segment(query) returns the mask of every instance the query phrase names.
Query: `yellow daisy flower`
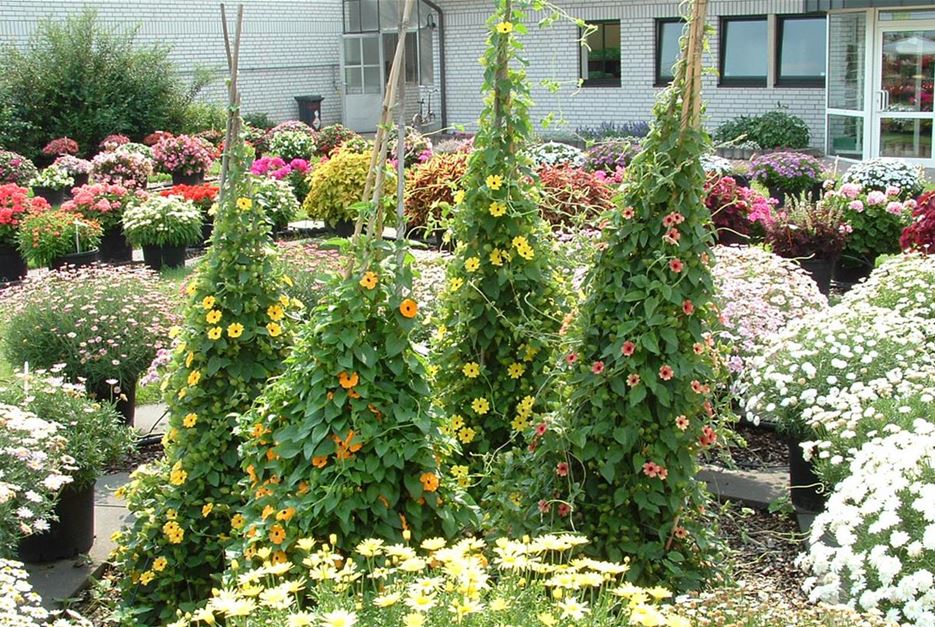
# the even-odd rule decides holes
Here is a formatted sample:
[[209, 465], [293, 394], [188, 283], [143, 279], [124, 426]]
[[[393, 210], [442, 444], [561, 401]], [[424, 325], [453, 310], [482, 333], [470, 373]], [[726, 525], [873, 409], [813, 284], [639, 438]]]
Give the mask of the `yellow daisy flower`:
[[472, 403], [471, 406], [475, 413], [479, 415], [484, 415], [489, 412], [490, 407], [489, 402], [484, 398], [475, 398]]
[[480, 369], [479, 365], [475, 362], [466, 363], [462, 369], [463, 374], [467, 377], [472, 379], [477, 377], [480, 373]]
[[245, 211], [251, 209], [253, 205], [253, 201], [249, 198], [242, 197], [237, 199], [237, 207], [241, 210]]
[[502, 176], [498, 175], [489, 175], [486, 179], [486, 184], [489, 189], [493, 191], [498, 191], [502, 187], [504, 180]]
[[202, 302], [202, 306], [205, 310], [209, 310], [213, 309], [214, 305], [215, 305], [216, 301], [215, 297], [210, 295], [203, 298]]
[[201, 378], [201, 372], [196, 370], [190, 373], [187, 380], [189, 386], [197, 385]]
[[209, 339], [214, 340], [219, 340], [222, 334], [222, 327], [214, 327], [209, 329], [207, 333]]
[[168, 563], [165, 557], [160, 556], [154, 560], [152, 567], [152, 571], [160, 572], [164, 571]]
[[195, 426], [197, 422], [198, 417], [196, 413], [188, 413], [183, 420], [183, 427], [190, 428]]
[[469, 272], [474, 272], [478, 270], [480, 266], [480, 259], [477, 257], [472, 257], [467, 259], [465, 263], [465, 269]]
[[512, 363], [508, 368], [508, 372], [509, 376], [513, 379], [517, 379], [521, 377], [525, 371], [525, 366], [521, 364], [517, 363]]
[[216, 324], [222, 317], [222, 312], [219, 310], [210, 310], [206, 315], [206, 321], [210, 324]]
[[496, 27], [497, 32], [501, 34], [508, 34], [512, 32], [513, 26], [511, 22], [499, 22]]
[[279, 337], [282, 333], [282, 327], [278, 323], [274, 322], [269, 322], [266, 326], [267, 331], [271, 337]]
[[505, 203], [499, 201], [495, 201], [490, 204], [489, 211], [490, 215], [494, 217], [500, 217], [504, 215], [507, 211], [507, 207]]
[[454, 193], [453, 198], [455, 204], [458, 205], [463, 204], [466, 194], [464, 190], [459, 190]]
[[244, 330], [244, 326], [239, 323], [232, 323], [227, 329], [228, 336], [232, 338], [239, 338], [242, 334]]

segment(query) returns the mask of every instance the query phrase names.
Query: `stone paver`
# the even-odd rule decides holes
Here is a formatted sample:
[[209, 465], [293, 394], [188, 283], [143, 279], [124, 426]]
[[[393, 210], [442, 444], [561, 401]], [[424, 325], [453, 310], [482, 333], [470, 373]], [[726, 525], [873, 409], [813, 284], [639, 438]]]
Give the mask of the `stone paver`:
[[788, 495], [789, 486], [788, 470], [784, 469], [757, 471], [728, 470], [723, 468], [707, 465], [701, 471], [698, 476], [707, 483], [711, 492], [721, 500], [739, 501], [750, 508], [766, 510], [770, 504], [783, 497]]

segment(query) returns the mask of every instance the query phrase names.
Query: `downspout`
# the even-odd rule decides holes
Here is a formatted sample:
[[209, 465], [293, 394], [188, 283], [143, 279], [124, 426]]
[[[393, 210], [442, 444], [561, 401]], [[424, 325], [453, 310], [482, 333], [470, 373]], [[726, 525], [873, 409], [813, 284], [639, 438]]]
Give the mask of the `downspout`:
[[447, 116], [447, 93], [446, 70], [445, 22], [445, 17], [441, 8], [436, 4], [430, 0], [421, 0], [432, 9], [437, 12], [438, 16], [439, 49], [440, 51], [439, 67], [440, 81], [441, 85], [439, 90], [441, 107], [441, 128], [446, 129], [448, 125]]

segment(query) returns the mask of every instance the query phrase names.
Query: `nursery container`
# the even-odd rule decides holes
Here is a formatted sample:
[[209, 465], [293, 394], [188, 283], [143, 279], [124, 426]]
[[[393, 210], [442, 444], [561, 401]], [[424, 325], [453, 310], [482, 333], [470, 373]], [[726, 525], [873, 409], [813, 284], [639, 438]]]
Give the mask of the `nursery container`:
[[90, 251], [69, 254], [55, 259], [50, 264], [51, 270], [57, 270], [67, 266], [71, 266], [79, 268], [91, 265], [100, 261], [100, 249], [95, 249]]
[[100, 251], [101, 259], [105, 261], [122, 262], [127, 262], [132, 261], [132, 247], [127, 241], [121, 227], [118, 225], [107, 230], [103, 235], [100, 244]]
[[144, 262], [152, 269], [157, 272], [164, 268], [177, 268], [185, 266], [186, 254], [186, 246], [173, 246], [145, 245], [142, 247], [143, 251]]
[[209, 241], [213, 233], [214, 226], [213, 221], [209, 216], [202, 224], [201, 230], [202, 232], [201, 236], [201, 240], [200, 247], [206, 247], [209, 245]]
[[349, 237], [354, 233], [355, 227], [355, 222], [348, 220], [340, 220], [335, 223], [328, 225], [339, 237]]
[[205, 173], [203, 172], [192, 174], [185, 174], [178, 172], [172, 172], [172, 179], [173, 185], [200, 185], [204, 183]]
[[850, 258], [845, 261], [841, 260], [837, 265], [834, 272], [834, 282], [845, 289], [849, 289], [864, 279], [868, 277], [874, 268], [875, 263], [872, 261], [861, 260]]
[[799, 264], [812, 278], [816, 283], [820, 292], [826, 296], [829, 294], [831, 282], [833, 276], [836, 263], [836, 259], [826, 259], [813, 258], [809, 259], [802, 259], [796, 260]]
[[49, 529], [45, 532], [28, 536], [21, 541], [18, 548], [18, 558], [25, 563], [40, 563], [70, 558], [89, 551], [94, 541], [94, 483], [87, 486], [76, 488], [70, 485], [64, 487], [54, 511], [57, 520], [51, 522]]
[[114, 394], [112, 386], [106, 382], [102, 382], [93, 384], [90, 383], [86, 386], [90, 394], [100, 401], [113, 401], [117, 412], [124, 418], [124, 423], [129, 426], [133, 427], [135, 416], [136, 396], [137, 380], [135, 379], [120, 387], [120, 393], [127, 398], [124, 399]]
[[45, 199], [51, 206], [56, 207], [64, 203], [69, 194], [69, 190], [65, 188], [59, 189], [55, 189], [37, 186], [32, 188], [35, 196]]
[[28, 271], [27, 264], [17, 249], [6, 244], [0, 244], [0, 281], [17, 281], [25, 278]]
[[787, 438], [789, 457], [790, 496], [793, 505], [797, 512], [820, 513], [824, 508], [826, 498], [822, 491], [822, 483], [815, 473], [811, 462], [805, 460], [801, 446], [801, 440], [794, 438]]

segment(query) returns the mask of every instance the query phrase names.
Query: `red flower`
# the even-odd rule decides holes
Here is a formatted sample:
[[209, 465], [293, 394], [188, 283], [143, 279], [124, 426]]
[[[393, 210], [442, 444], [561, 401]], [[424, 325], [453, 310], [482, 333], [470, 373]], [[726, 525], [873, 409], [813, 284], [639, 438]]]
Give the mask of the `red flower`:
[[538, 508], [540, 512], [545, 514], [550, 512], [551, 507], [550, 503], [543, 499], [538, 502]]
[[707, 447], [713, 445], [717, 440], [717, 435], [713, 429], [713, 428], [709, 426], [705, 426], [702, 430], [702, 434], [699, 438], [699, 442], [703, 447]]
[[560, 503], [558, 507], [558, 514], [562, 517], [567, 517], [571, 512], [571, 507], [566, 503]]
[[545, 422], [542, 422], [537, 425], [535, 429], [535, 436], [540, 437], [544, 435], [547, 429], [547, 426]]
[[695, 309], [694, 305], [690, 299], [683, 300], [682, 309], [685, 315], [692, 315]]
[[565, 462], [561, 462], [557, 464], [556, 471], [557, 475], [561, 477], [567, 477], [569, 470], [569, 465]]
[[621, 350], [623, 355], [628, 357], [633, 355], [636, 350], [636, 345], [633, 341], [628, 340], [623, 343]]
[[639, 384], [641, 380], [640, 375], [634, 373], [627, 376], [627, 385], [630, 387], [634, 387]]
[[683, 262], [678, 259], [672, 259], [669, 263], [669, 268], [672, 272], [679, 273], [683, 270], [684, 266]]
[[567, 355], [566, 355], [565, 359], [566, 363], [570, 366], [574, 365], [577, 361], [578, 357], [577, 353], [573, 352], [572, 352]]
[[671, 380], [674, 375], [674, 371], [671, 367], [667, 365], [663, 365], [659, 370], [659, 376], [663, 381], [667, 381]]
[[604, 371], [605, 365], [603, 361], [597, 361], [593, 363], [591, 369], [593, 374], [598, 375]]

